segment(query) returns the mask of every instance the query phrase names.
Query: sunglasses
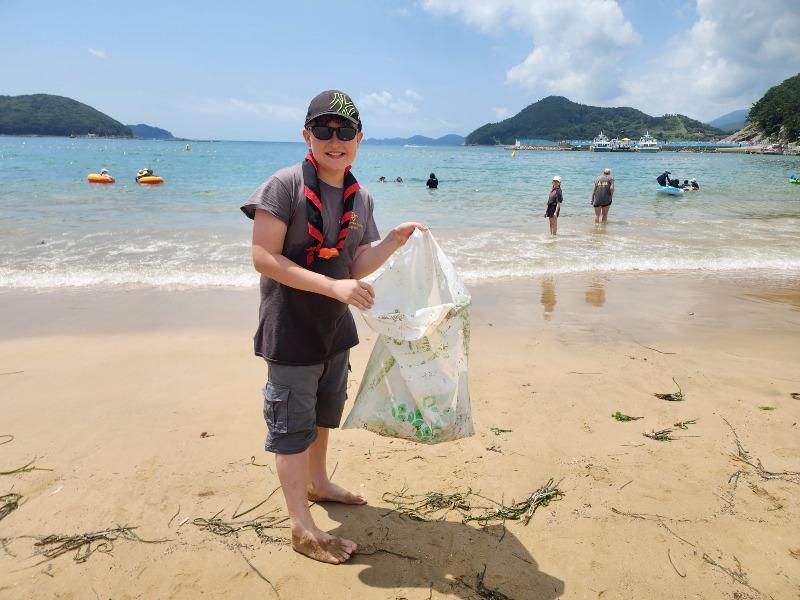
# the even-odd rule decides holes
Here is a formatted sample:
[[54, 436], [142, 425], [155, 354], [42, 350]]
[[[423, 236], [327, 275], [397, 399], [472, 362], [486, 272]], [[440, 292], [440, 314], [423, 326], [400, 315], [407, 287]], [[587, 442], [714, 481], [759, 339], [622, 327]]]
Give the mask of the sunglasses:
[[349, 141], [353, 140], [358, 132], [356, 128], [347, 126], [333, 127], [316, 125], [307, 127], [307, 129], [316, 139], [324, 141], [329, 140], [333, 137], [334, 132], [336, 133], [336, 137], [341, 141]]

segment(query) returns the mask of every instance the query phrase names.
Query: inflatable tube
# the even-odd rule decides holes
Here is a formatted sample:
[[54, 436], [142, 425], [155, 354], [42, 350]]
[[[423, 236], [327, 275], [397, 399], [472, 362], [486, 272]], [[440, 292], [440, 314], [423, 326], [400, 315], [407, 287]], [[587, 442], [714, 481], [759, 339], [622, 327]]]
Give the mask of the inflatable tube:
[[138, 179], [138, 184], [151, 185], [156, 185], [161, 184], [165, 181], [162, 177], [158, 176], [146, 176]]
[[114, 178], [108, 175], [103, 175], [92, 173], [87, 176], [88, 182], [93, 183], [109, 184], [115, 182]]
[[658, 193], [672, 195], [681, 195], [684, 193], [683, 189], [675, 187], [669, 186], [657, 186], [656, 191]]
[[800, 176], [793, 174], [789, 176], [789, 183], [796, 184], [800, 184]]

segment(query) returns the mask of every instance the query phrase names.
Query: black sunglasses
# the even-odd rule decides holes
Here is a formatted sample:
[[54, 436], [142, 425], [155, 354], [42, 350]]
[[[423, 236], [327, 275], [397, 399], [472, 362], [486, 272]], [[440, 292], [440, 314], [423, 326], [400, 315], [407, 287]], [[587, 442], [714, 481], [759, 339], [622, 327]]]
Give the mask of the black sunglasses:
[[358, 132], [356, 128], [347, 126], [335, 127], [317, 125], [307, 127], [307, 130], [311, 132], [314, 137], [319, 140], [330, 140], [335, 132], [337, 137], [341, 141], [349, 141], [353, 140]]

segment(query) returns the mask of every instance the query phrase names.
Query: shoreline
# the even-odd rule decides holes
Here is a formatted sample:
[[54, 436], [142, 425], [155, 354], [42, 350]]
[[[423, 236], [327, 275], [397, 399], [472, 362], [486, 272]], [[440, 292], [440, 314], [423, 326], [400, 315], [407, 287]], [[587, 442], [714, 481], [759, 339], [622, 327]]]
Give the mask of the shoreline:
[[[250, 597], [279, 594], [281, 598], [315, 597], [323, 580], [328, 596], [345, 598], [472, 599], [481, 572], [485, 586], [514, 598], [719, 598], [790, 597], [800, 586], [800, 478], [763, 479], [754, 467], [737, 459], [737, 438], [753, 463], [775, 473], [800, 471], [800, 402], [790, 395], [800, 391], [800, 287], [797, 280], [702, 278], [672, 274], [617, 276], [607, 273], [470, 286], [473, 297], [469, 377], [475, 436], [431, 447], [347, 429], [333, 433], [328, 459], [337, 483], [367, 495], [369, 507], [315, 504], [311, 511], [321, 528], [358, 541], [364, 553], [335, 568], [300, 557], [285, 544], [287, 529], [267, 529], [268, 540], [249, 530], [221, 537], [195, 524], [218, 514], [224, 521], [270, 497], [259, 509], [237, 520], [284, 514], [272, 459], [263, 452], [262, 387], [266, 373], [263, 361], [251, 353], [257, 309], [257, 290], [87, 292], [0, 295], [0, 434], [15, 436], [0, 447], [0, 471], [33, 462], [43, 470], [0, 476], [0, 493], [21, 493], [20, 506], [1, 521], [6, 552], [0, 552], [0, 590], [15, 597], [78, 596], [90, 585], [101, 597]], [[452, 511], [440, 521], [418, 522], [398, 515], [386, 499], [406, 488], [408, 494], [471, 492], [472, 515], [493, 500], [510, 505], [552, 479], [565, 496], [538, 509], [527, 526], [512, 520], [480, 527]], [[157, 545], [118, 539], [110, 553], [97, 552], [78, 565], [70, 554], [40, 565], [28, 535], [73, 534], [124, 525]], [[362, 342], [351, 352], [348, 413], [376, 337], [357, 316]], [[672, 442], [646, 439], [642, 432], [672, 428]], [[683, 402], [665, 402], [652, 394], [678, 391], [685, 395]], [[619, 422], [610, 417], [616, 410], [643, 420]], [[685, 431], [672, 424], [692, 420]]]

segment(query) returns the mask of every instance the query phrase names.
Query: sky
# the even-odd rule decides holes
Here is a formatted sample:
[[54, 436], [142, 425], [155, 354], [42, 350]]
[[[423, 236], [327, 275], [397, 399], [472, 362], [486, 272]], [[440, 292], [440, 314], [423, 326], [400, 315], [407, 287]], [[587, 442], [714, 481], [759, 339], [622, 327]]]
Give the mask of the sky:
[[704, 121], [748, 107], [774, 85], [800, 72], [800, 0], [427, 0], [254, 1], [232, 0], [221, 2], [164, 0], [144, 4], [114, 1], [0, 0], [0, 57], [0, 95], [51, 93], [79, 100], [126, 124], [145, 123], [170, 130], [176, 136], [198, 139], [298, 141], [309, 99], [324, 89], [340, 89], [350, 94], [361, 112], [366, 137], [465, 135], [484, 124], [505, 119], [543, 97], [560, 94], [580, 103], [602, 106], [632, 106], [654, 116], [677, 112]]

